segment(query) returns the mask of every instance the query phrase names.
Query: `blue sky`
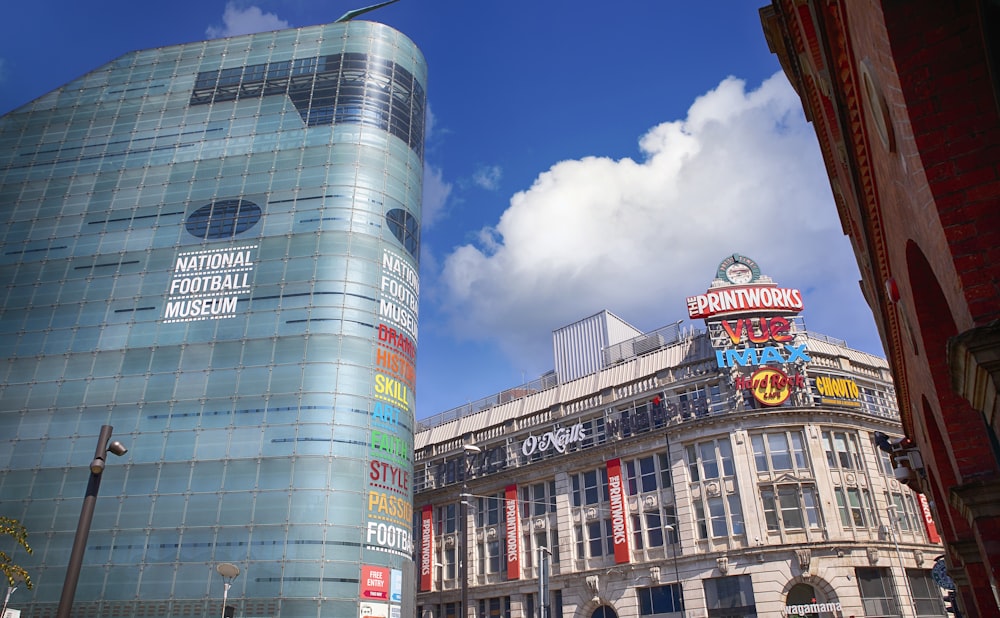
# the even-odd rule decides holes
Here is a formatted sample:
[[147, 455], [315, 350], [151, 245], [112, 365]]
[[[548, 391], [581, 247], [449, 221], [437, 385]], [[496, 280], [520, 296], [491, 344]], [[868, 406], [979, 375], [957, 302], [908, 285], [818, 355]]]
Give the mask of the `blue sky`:
[[[757, 10], [766, 0], [719, 3], [639, 0], [615, 3], [580, 0], [403, 0], [365, 16], [402, 30], [423, 50], [430, 68], [428, 95], [431, 118], [426, 157], [417, 397], [417, 416], [424, 418], [530, 380], [552, 368], [551, 331], [606, 308], [644, 331], [686, 319], [685, 297], [705, 291], [721, 259], [735, 252], [752, 257], [780, 286], [800, 288], [805, 294], [805, 323], [810, 330], [846, 340], [853, 348], [883, 355], [873, 321], [859, 290], [857, 265], [838, 219], [813, 129], [763, 37]], [[0, 113], [11, 110], [129, 51], [235, 34], [329, 22], [369, 1], [261, 0], [254, 2], [191, 0], [168, 2], [36, 0], [7, 6], [0, 32]]]

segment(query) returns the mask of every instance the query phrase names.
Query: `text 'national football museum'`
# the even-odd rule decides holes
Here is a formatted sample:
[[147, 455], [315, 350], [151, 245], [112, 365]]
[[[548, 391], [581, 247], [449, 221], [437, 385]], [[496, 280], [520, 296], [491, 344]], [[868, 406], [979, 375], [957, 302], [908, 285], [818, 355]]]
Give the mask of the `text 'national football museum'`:
[[111, 427], [124, 457], [95, 461], [89, 478], [103, 479], [78, 572], [72, 616], [227, 616], [226, 602], [242, 617], [402, 617], [415, 613], [411, 482], [426, 67], [421, 53], [407, 37], [382, 24], [354, 21], [131, 52], [0, 118], [0, 280], [4, 281], [0, 344], [8, 360], [0, 368], [0, 515], [20, 519], [28, 528], [35, 554], [13, 556], [31, 575], [36, 588], [18, 591], [16, 607], [32, 617], [53, 617], [74, 571], [66, 566], [78, 531], [95, 439], [101, 456]]

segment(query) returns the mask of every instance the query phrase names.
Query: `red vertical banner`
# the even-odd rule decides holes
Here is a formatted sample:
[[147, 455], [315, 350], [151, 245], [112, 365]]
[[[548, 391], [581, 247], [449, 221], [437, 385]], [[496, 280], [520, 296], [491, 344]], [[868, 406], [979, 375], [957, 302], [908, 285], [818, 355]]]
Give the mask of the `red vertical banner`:
[[433, 539], [433, 505], [426, 505], [422, 507], [421, 520], [421, 541], [420, 564], [420, 591], [424, 592], [432, 590]]
[[625, 496], [625, 486], [623, 480], [620, 460], [616, 458], [607, 462], [608, 485], [615, 560], [616, 564], [630, 563], [630, 553]]
[[917, 494], [923, 520], [929, 541], [933, 543], [940, 543], [941, 539], [934, 522], [928, 500], [924, 494]]
[[519, 580], [521, 576], [520, 561], [520, 537], [519, 514], [517, 495], [517, 484], [512, 484], [505, 487], [505, 497], [506, 547], [507, 580]]

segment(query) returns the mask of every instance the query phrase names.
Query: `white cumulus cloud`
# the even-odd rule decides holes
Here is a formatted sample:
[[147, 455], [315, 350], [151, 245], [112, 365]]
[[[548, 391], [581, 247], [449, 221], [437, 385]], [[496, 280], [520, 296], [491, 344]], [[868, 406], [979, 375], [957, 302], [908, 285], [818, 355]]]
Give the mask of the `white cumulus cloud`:
[[[685, 297], [705, 292], [721, 259], [736, 252], [752, 258], [781, 286], [801, 288], [806, 296], [805, 322], [810, 330], [851, 340], [852, 322], [872, 320], [861, 300], [856, 262], [839, 222], [813, 129], [805, 122], [799, 99], [780, 72], [749, 92], [744, 81], [730, 77], [694, 101], [684, 119], [665, 122], [650, 129], [639, 141], [642, 157], [617, 160], [597, 156], [559, 162], [538, 176], [531, 187], [514, 195], [497, 224], [481, 231], [478, 241], [455, 248], [442, 262], [443, 307], [448, 307], [453, 329], [466, 338], [493, 340], [514, 360], [538, 373], [552, 366], [550, 331], [607, 308], [645, 331], [686, 318]], [[860, 329], [866, 337], [875, 329]]]
[[477, 168], [473, 176], [473, 181], [476, 186], [493, 192], [499, 188], [499, 182], [502, 176], [502, 170], [498, 165], [486, 166], [485, 165]]
[[206, 29], [206, 35], [210, 38], [218, 38], [276, 30], [288, 28], [290, 24], [273, 13], [266, 13], [256, 6], [250, 6], [246, 8], [240, 8], [233, 2], [228, 2], [225, 8], [223, 16], [223, 27], [211, 26]]
[[423, 173], [421, 223], [422, 227], [429, 228], [440, 218], [444, 211], [449, 196], [452, 190], [452, 184], [445, 181], [441, 169], [425, 163]]

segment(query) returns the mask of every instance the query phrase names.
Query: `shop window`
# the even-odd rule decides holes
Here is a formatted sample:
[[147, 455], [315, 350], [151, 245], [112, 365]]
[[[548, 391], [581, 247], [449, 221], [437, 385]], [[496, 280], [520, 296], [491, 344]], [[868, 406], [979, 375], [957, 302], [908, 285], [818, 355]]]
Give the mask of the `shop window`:
[[479, 612], [476, 618], [510, 618], [511, 603], [509, 595], [502, 597], [497, 597], [479, 600]]
[[679, 584], [671, 584], [644, 588], [636, 588], [640, 609], [640, 616], [652, 616], [667, 613], [680, 612], [683, 606], [682, 601], [682, 591]]
[[871, 616], [878, 617], [899, 615], [898, 603], [893, 591], [891, 577], [888, 569], [876, 568], [856, 568], [855, 571], [865, 616]]
[[709, 618], [756, 618], [755, 600], [750, 576], [743, 575], [726, 577], [705, 579], [703, 582]]
[[909, 588], [912, 594], [917, 617], [938, 617], [947, 615], [940, 589], [932, 578], [930, 570], [916, 569], [908, 569], [906, 573], [909, 583]]

